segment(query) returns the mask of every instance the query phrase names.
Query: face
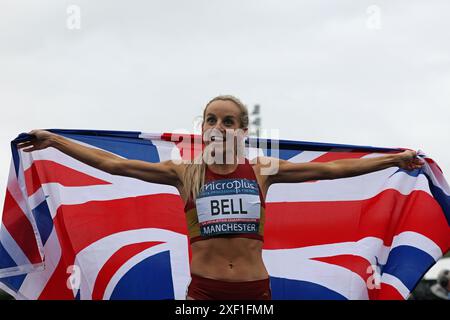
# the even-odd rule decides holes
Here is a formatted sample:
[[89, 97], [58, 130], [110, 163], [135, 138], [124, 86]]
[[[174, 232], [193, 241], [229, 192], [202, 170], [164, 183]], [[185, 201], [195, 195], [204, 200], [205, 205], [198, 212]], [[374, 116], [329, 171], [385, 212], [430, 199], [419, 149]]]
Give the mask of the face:
[[237, 132], [234, 130], [241, 129], [245, 135], [247, 132], [247, 128], [241, 128], [240, 117], [241, 110], [233, 101], [225, 100], [216, 100], [209, 104], [204, 114], [204, 119], [202, 129], [202, 134], [205, 139], [204, 141], [206, 146], [212, 143], [218, 143], [222, 140], [223, 148], [226, 149], [226, 140], [229, 136], [231, 132]]
[[228, 100], [216, 100], [209, 104], [209, 105], [205, 111], [203, 125], [202, 130], [202, 134], [209, 130], [215, 129], [221, 132], [225, 138], [226, 129], [234, 130], [241, 129], [246, 132], [248, 128], [241, 128], [240, 117], [240, 110], [238, 106], [233, 102]]

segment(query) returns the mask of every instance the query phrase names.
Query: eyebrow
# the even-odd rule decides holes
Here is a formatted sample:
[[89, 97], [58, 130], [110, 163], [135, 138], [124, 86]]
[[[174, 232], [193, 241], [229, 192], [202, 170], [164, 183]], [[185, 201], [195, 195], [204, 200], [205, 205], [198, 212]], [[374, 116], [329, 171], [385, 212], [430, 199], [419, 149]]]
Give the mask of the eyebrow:
[[[231, 118], [235, 119], [236, 117], [232, 115], [227, 115], [223, 118], [227, 119], [225, 118]], [[205, 116], [207, 117], [212, 116], [216, 117], [216, 115], [211, 113], [209, 113]]]

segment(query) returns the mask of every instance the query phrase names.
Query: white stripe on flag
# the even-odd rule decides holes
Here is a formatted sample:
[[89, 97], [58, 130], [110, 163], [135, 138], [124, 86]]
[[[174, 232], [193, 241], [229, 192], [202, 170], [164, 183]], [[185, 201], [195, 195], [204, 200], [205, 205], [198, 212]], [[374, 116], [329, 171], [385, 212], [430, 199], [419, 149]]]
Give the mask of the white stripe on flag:
[[[148, 133], [142, 132], [139, 134], [139, 138], [153, 141], [154, 140], [161, 140], [161, 134], [159, 133]], [[182, 134], [181, 132], [180, 134]]]
[[428, 238], [421, 234], [414, 232], [408, 231], [404, 231], [406, 232], [401, 233], [393, 238], [393, 242], [391, 248], [391, 250], [399, 246], [405, 245], [414, 247], [423, 251], [427, 253], [432, 256], [435, 261], [443, 255], [442, 251], [438, 245], [434, 242]]
[[443, 174], [438, 168], [436, 164], [430, 164], [426, 163], [424, 166], [424, 170], [428, 175], [432, 181], [433, 184], [437, 187], [441, 189], [446, 196], [450, 196], [450, 187], [445, 179], [444, 175]]
[[24, 214], [27, 216], [26, 214], [27, 206], [24, 195], [26, 195], [20, 187], [17, 179], [14, 166], [14, 162], [12, 160], [8, 178], [7, 189]]
[[[23, 211], [25, 215], [28, 219], [32, 227], [40, 255], [41, 259], [43, 259], [44, 255], [43, 249], [43, 245], [37, 225], [28, 201], [25, 201], [25, 211]], [[20, 162], [19, 160], [19, 165], [17, 181], [23, 197], [27, 199], [27, 190], [25, 181], [23, 165], [23, 161], [22, 156], [25, 154], [22, 150], [19, 154]]]
[[45, 269], [40, 272], [32, 273], [28, 273], [19, 291], [22, 295], [28, 299], [34, 300], [38, 298], [45, 287], [48, 281], [52, 276], [61, 258], [61, 249], [55, 228], [54, 227], [44, 247], [45, 259]]
[[371, 199], [383, 191], [391, 189], [395, 189], [403, 195], [407, 195], [414, 191], [420, 190], [430, 194], [428, 181], [423, 174], [417, 177], [413, 177], [403, 172], [398, 172], [389, 178], [396, 170], [396, 168], [390, 168], [384, 170], [354, 177], [331, 180], [322, 180], [311, 183], [310, 182], [290, 184], [282, 183], [272, 185], [267, 195], [267, 202], [292, 202], [315, 201], [351, 201]]
[[45, 194], [42, 188], [39, 188], [34, 194], [29, 197], [28, 198], [28, 202], [31, 209], [32, 210], [33, 210], [41, 204], [46, 198], [45, 199]]
[[[290, 249], [286, 250], [267, 250], [263, 251], [263, 255], [264, 261], [271, 276], [309, 282], [318, 284], [336, 292], [348, 299], [368, 299], [367, 286], [363, 279], [357, 274], [345, 268], [338, 266], [326, 263], [305, 258], [298, 254], [301, 249]], [[323, 257], [322, 253], [319, 257]]]
[[304, 151], [300, 153], [289, 159], [288, 160], [288, 161], [296, 163], [310, 162], [322, 156], [329, 152], [311, 151]]
[[120, 185], [116, 184], [112, 185], [103, 185], [79, 187], [65, 187], [55, 183], [43, 184], [42, 187], [45, 191], [45, 194], [51, 195], [46, 200], [53, 218], [55, 217], [58, 209], [61, 205], [67, 205], [82, 204], [91, 201], [102, 201], [115, 200], [132, 197], [136, 197], [148, 195], [165, 193], [168, 194], [180, 195], [175, 187], [149, 183], [139, 186], [135, 183], [127, 181], [127, 182]]
[[[47, 148], [47, 149], [31, 152], [33, 153], [26, 153], [20, 150], [20, 155], [23, 156], [23, 164], [25, 171], [31, 167], [33, 161], [44, 160], [55, 162], [59, 164], [80, 172], [84, 174], [92, 176], [105, 181], [110, 182], [116, 177], [123, 178], [119, 176], [115, 176], [108, 173], [95, 168], [73, 158], [54, 148]], [[68, 139], [72, 142], [98, 150], [104, 150], [93, 146], [73, 139]], [[123, 158], [122, 156], [114, 154], [119, 157]]]
[[[151, 140], [152, 144], [156, 147], [160, 161], [160, 162], [168, 160], [180, 160], [182, 159], [181, 154], [179, 149], [174, 142], [159, 140]], [[190, 148], [186, 148], [185, 152], [190, 152]]]

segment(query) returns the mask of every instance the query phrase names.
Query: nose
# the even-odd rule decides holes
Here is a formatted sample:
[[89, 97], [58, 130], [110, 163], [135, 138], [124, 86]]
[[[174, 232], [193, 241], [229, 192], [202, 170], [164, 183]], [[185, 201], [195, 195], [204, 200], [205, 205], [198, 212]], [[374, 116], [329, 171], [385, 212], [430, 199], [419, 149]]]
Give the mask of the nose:
[[222, 122], [219, 119], [214, 126], [213, 125], [213, 128], [211, 128], [219, 131], [223, 133], [225, 132], [225, 129]]

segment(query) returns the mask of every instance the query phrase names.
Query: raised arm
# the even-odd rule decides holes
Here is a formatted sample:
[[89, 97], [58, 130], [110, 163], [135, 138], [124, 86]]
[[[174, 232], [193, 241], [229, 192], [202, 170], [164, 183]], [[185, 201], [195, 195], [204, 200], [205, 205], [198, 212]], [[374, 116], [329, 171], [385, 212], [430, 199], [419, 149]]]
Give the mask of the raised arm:
[[[371, 158], [355, 159], [344, 159], [320, 163], [311, 162], [301, 163], [295, 163], [285, 160], [270, 158], [266, 158], [260, 162], [278, 161], [278, 170], [266, 177], [268, 186], [275, 183], [291, 183], [308, 181], [313, 180], [320, 180], [335, 179], [356, 176], [385, 169], [394, 166], [407, 170], [412, 170], [423, 167], [424, 162], [416, 157], [416, 152], [411, 150], [405, 150], [404, 152]], [[265, 166], [261, 164], [261, 169]]]
[[170, 185], [179, 187], [181, 183], [179, 167], [170, 160], [157, 163], [150, 163], [145, 161], [124, 159], [106, 151], [84, 146], [74, 142], [59, 135], [43, 130], [32, 130], [29, 134], [33, 136], [31, 140], [18, 144], [18, 148], [26, 152], [44, 149], [48, 147], [53, 147], [70, 156], [88, 165], [111, 174], [131, 177], [150, 182]]

